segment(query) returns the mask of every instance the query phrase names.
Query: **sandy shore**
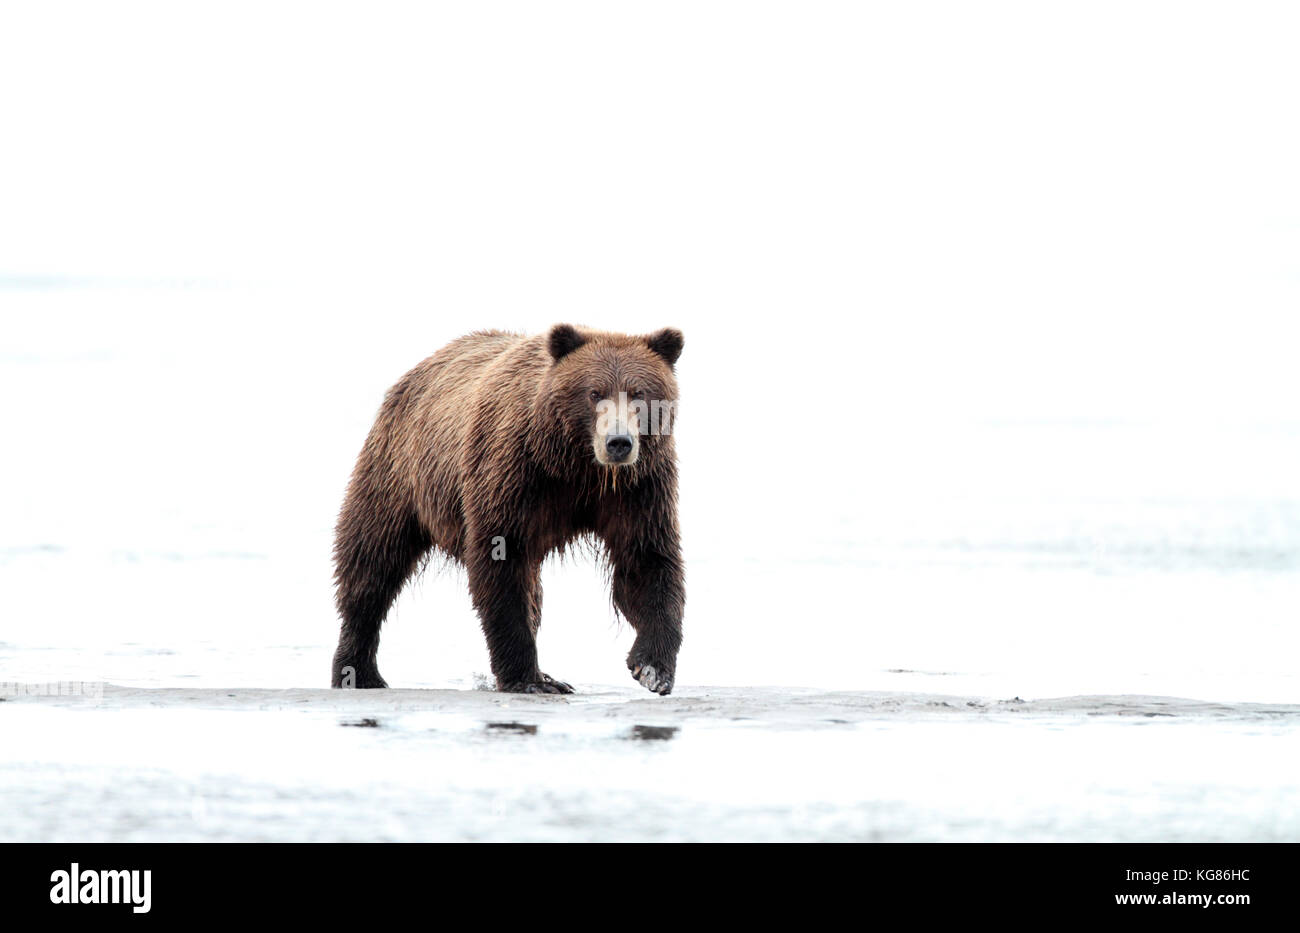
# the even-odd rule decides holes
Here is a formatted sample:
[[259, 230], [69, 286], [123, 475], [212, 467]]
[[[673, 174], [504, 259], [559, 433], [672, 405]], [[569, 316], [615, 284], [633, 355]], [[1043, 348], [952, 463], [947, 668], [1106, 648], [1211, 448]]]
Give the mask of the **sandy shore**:
[[661, 699], [630, 688], [589, 687], [569, 698], [517, 696], [477, 690], [140, 689], [107, 685], [99, 697], [51, 696], [12, 690], [0, 708], [7, 741], [0, 762], [5, 791], [0, 840], [755, 840], [1300, 840], [1300, 706], [1136, 696], [1084, 696], [1029, 700], [932, 694], [698, 687]]
[[1165, 718], [1203, 722], [1272, 722], [1300, 725], [1300, 705], [1208, 702], [1182, 698], [1127, 695], [1076, 696], [1033, 700], [876, 691], [832, 691], [778, 687], [735, 687], [687, 688], [670, 697], [656, 697], [634, 687], [581, 686], [578, 693], [564, 697], [503, 694], [490, 690], [391, 689], [354, 691], [319, 689], [132, 688], [107, 684], [71, 696], [51, 685], [12, 685], [4, 701], [50, 708], [117, 710], [164, 709], [301, 712], [384, 715], [422, 712], [477, 716], [488, 719], [505, 710], [524, 713], [538, 722], [613, 721], [631, 722], [647, 718], [677, 725], [758, 720], [771, 727], [812, 727], [923, 718], [997, 721], [1005, 718], [1018, 720], [1069, 719], [1074, 717]]

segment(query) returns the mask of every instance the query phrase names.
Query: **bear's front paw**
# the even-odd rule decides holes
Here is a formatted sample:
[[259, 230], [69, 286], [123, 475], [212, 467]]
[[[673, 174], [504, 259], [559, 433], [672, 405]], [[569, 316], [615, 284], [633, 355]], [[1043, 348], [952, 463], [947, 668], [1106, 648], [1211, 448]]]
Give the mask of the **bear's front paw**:
[[633, 677], [645, 688], [660, 695], [667, 695], [671, 693], [674, 684], [675, 666], [673, 662], [654, 658], [634, 648], [627, 661], [628, 667]]
[[538, 672], [531, 678], [518, 680], [506, 683], [498, 683], [498, 691], [503, 692], [542, 694], [573, 694], [574, 690], [571, 685], [553, 678], [542, 672]]

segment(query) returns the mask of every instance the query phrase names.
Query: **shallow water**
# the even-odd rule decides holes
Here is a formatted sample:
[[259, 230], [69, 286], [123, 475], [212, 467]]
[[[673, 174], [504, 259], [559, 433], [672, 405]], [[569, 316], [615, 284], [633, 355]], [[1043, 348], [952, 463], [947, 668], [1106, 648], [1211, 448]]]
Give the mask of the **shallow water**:
[[1143, 697], [1077, 697], [1043, 702], [932, 695], [743, 688], [689, 689], [667, 700], [644, 697], [634, 689], [589, 692], [574, 699], [506, 697], [487, 691], [139, 690], [111, 688], [98, 700], [21, 696], [0, 705], [10, 746], [25, 750], [0, 764], [7, 800], [0, 836], [12, 840], [891, 840], [1293, 840], [1300, 835], [1300, 795], [1292, 767], [1300, 748], [1300, 706], [1208, 704]]

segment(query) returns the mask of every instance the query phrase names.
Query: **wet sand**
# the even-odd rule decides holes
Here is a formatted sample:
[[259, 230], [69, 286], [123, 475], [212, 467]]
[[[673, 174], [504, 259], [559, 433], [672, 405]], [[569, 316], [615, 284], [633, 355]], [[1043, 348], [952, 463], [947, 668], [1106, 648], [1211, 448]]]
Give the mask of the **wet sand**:
[[1300, 706], [1125, 695], [1030, 699], [914, 693], [828, 691], [767, 687], [687, 688], [665, 699], [632, 688], [583, 686], [580, 694], [564, 698], [505, 695], [486, 690], [146, 689], [107, 685], [99, 697], [30, 695], [20, 686], [0, 706], [6, 741], [0, 762], [6, 805], [0, 821], [4, 841], [299, 840], [897, 840], [1294, 841], [1300, 838], [1300, 794], [1293, 763], [1300, 759]]

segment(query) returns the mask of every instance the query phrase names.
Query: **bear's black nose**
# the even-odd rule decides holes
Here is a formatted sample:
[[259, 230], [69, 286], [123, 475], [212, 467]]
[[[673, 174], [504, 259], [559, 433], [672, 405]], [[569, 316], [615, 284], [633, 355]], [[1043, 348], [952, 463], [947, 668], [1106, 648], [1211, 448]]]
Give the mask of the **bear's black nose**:
[[625, 460], [631, 452], [633, 447], [632, 438], [628, 435], [612, 435], [607, 437], [606, 450], [611, 460], [618, 462]]

